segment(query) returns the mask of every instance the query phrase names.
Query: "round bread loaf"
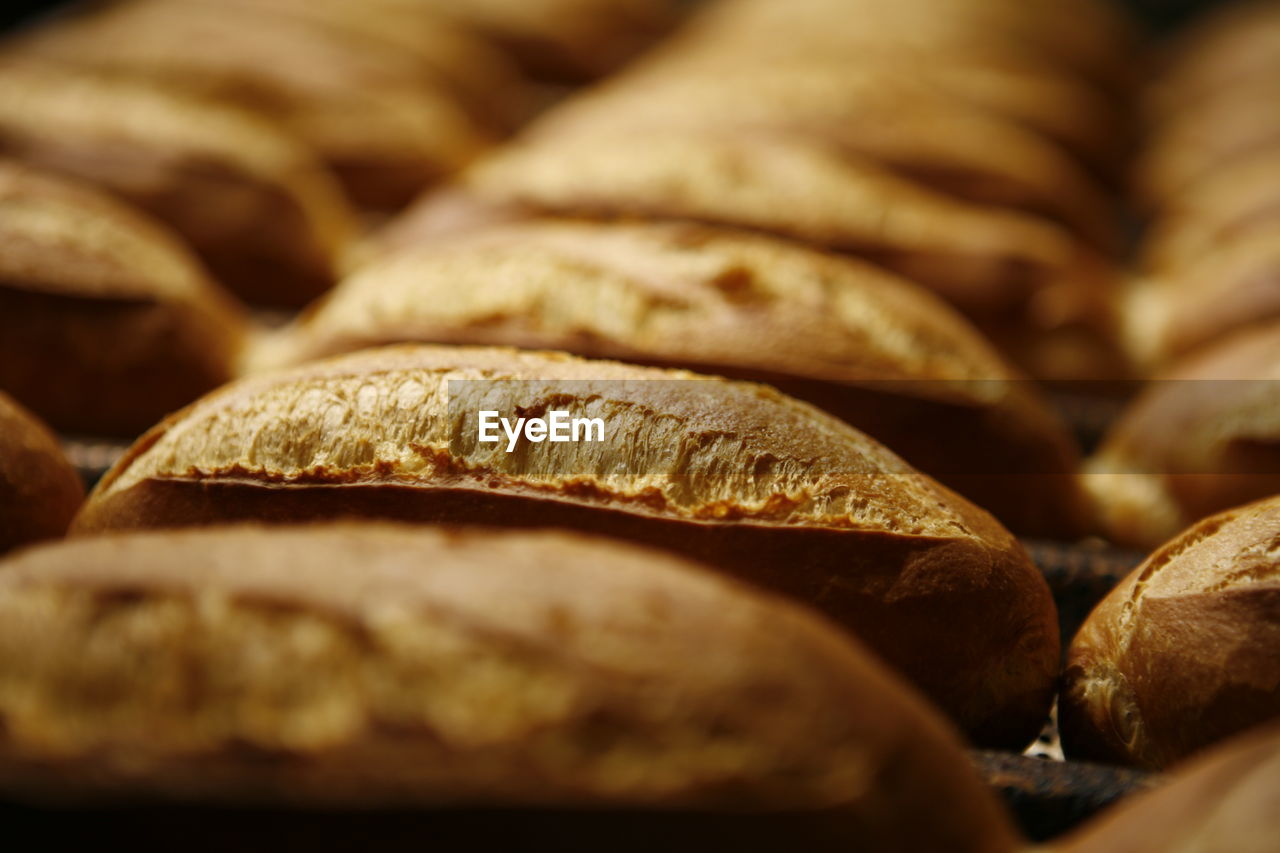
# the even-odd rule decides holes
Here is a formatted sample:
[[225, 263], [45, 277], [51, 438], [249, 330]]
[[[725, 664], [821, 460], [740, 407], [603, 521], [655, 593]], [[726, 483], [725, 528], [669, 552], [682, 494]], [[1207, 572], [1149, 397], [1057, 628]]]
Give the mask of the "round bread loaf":
[[30, 542], [62, 537], [84, 497], [84, 489], [78, 474], [66, 459], [56, 438], [44, 425], [7, 395], [0, 391], [0, 553]]
[[248, 527], [108, 536], [28, 551], [0, 570], [0, 785], [8, 794], [34, 798], [147, 798], [286, 805], [648, 811], [655, 822], [684, 813], [710, 814], [725, 832], [754, 816], [790, 816], [792, 833], [868, 851], [952, 850], [997, 853], [1014, 849], [1012, 833], [949, 730], [924, 704], [847, 639], [797, 607], [752, 592], [666, 554], [556, 533], [451, 532], [383, 524], [269, 529]]
[[1159, 374], [1109, 431], [1100, 448], [1086, 466], [1085, 486], [1094, 496], [1101, 525], [1111, 540], [1133, 547], [1153, 548], [1193, 522], [1216, 512], [1280, 492], [1280, 358], [1280, 323], [1273, 321], [1254, 330], [1238, 333]]
[[164, 416], [231, 378], [247, 325], [240, 306], [212, 282], [176, 236], [127, 205], [87, 187], [42, 174], [12, 162], [0, 161], [0, 354], [0, 386], [59, 429], [98, 435], [136, 436]]
[[1201, 521], [1156, 551], [1092, 612], [1071, 644], [1059, 710], [1064, 748], [1073, 756], [1126, 762], [1159, 769], [1232, 734], [1280, 715], [1280, 557], [1280, 498], [1270, 498]]
[[144, 209], [182, 235], [222, 283], [250, 303], [299, 306], [331, 286], [336, 260], [350, 233], [351, 215], [333, 178], [311, 151], [275, 126], [247, 112], [138, 83], [7, 61], [0, 69], [0, 155], [97, 184]]
[[1160, 788], [1125, 802], [1051, 848], [1059, 853], [1205, 853], [1210, 850], [1237, 853], [1275, 853], [1280, 832], [1280, 726], [1270, 725], [1239, 737], [1180, 767]]
[[961, 492], [1019, 533], [1074, 539], [1089, 530], [1089, 508], [1076, 474], [1078, 461], [1069, 436], [1029, 385], [963, 319], [929, 293], [874, 267], [808, 250], [776, 239], [691, 225], [585, 223], [542, 221], [474, 233], [445, 243], [405, 249], [354, 274], [277, 338], [266, 342], [255, 358], [268, 364], [296, 364], [314, 358], [397, 341], [513, 345], [694, 370], [766, 382], [829, 411], [886, 444], [911, 464]]
[[[419, 345], [377, 349], [238, 381], [206, 397], [146, 433], [101, 482], [75, 525], [79, 532], [252, 520], [286, 521], [352, 515], [435, 522], [571, 527], [673, 548], [733, 574], [820, 607], [851, 628], [985, 744], [1024, 745], [1040, 727], [1057, 674], [1059, 644], [1053, 603], [1045, 581], [1019, 544], [989, 515], [908, 466], [882, 446], [830, 416], [763, 386], [548, 353]], [[601, 441], [480, 441], [480, 411], [534, 417], [599, 418]]]

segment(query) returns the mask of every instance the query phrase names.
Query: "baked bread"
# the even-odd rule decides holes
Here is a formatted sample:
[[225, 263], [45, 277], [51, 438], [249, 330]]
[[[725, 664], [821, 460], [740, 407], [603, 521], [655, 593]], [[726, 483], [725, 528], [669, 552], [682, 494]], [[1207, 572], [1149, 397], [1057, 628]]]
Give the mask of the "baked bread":
[[0, 328], [0, 386], [60, 430], [134, 438], [165, 415], [232, 378], [246, 329], [246, 321], [240, 306], [209, 279], [185, 246], [165, 228], [124, 204], [89, 187], [46, 175], [12, 162], [0, 161]]
[[[654, 823], [703, 812], [724, 837], [754, 819], [790, 817], [789, 839], [821, 843], [818, 849], [1012, 851], [1014, 835], [945, 724], [859, 648], [805, 611], [702, 572], [694, 565], [661, 553], [555, 533], [446, 532], [381, 524], [269, 529], [251, 527], [113, 536], [29, 551], [0, 570], [0, 786], [11, 796], [168, 799], [288, 805], [645, 811]], [[688, 840], [675, 836], [676, 849], [707, 849]], [[556, 835], [575, 837], [571, 814]]]
[[142, 85], [20, 63], [0, 64], [0, 155], [97, 184], [146, 210], [181, 234], [224, 285], [253, 304], [302, 305], [332, 284], [335, 263], [350, 233], [351, 216], [333, 179], [310, 151], [275, 127], [244, 112]]
[[1127, 801], [1051, 848], [1059, 853], [1203, 853], [1207, 851], [1230, 851], [1234, 853], [1273, 853], [1280, 830], [1280, 800], [1280, 727], [1269, 725], [1238, 738], [1179, 768], [1160, 788]]
[[1160, 769], [1246, 728], [1280, 716], [1280, 563], [1276, 558], [1276, 543], [1280, 541], [1280, 498], [1273, 497], [1202, 520], [1157, 550], [1092, 612], [1071, 644], [1058, 712], [1064, 746], [1070, 756], [1132, 763]]
[[[283, 1], [222, 3], [211, 0], [136, 0], [45, 27], [12, 48], [17, 54], [76, 68], [136, 78], [184, 93], [216, 99], [254, 112], [287, 128], [327, 162], [357, 205], [382, 209], [402, 206], [427, 185], [456, 170], [494, 140], [480, 120], [480, 106], [470, 107], [456, 87], [414, 52], [393, 41], [334, 25], [309, 5], [290, 13]], [[514, 89], [520, 83], [509, 79], [494, 84]], [[480, 74], [494, 74], [487, 65]], [[456, 67], [453, 79], [464, 74]]]
[[1097, 453], [1087, 463], [1085, 481], [1099, 508], [1100, 523], [1114, 542], [1150, 549], [1199, 519], [1240, 504], [1280, 492], [1280, 349], [1280, 325], [1274, 322], [1230, 337], [1158, 375], [1110, 429]]
[[[292, 521], [350, 515], [428, 522], [568, 527], [666, 546], [742, 578], [814, 604], [853, 630], [950, 713], [972, 737], [985, 744], [1023, 745], [1038, 731], [1050, 699], [1059, 659], [1054, 606], [1045, 581], [1018, 543], [989, 515], [905, 464], [885, 448], [834, 418], [766, 387], [703, 377], [696, 374], [515, 350], [408, 345], [377, 349], [234, 382], [173, 416], [142, 437], [98, 486], [74, 525], [77, 532], [206, 524], [232, 520]], [[606, 422], [590, 442], [480, 442], [478, 412], [499, 410], [503, 417], [548, 417], [553, 410]]]
[[43, 424], [6, 394], [0, 391], [0, 553], [30, 542], [62, 537], [84, 497], [84, 489], [78, 474], [66, 459], [56, 438]]
[[553, 148], [604, 132], [610, 139], [627, 132], [669, 132], [676, 128], [713, 129], [718, 132], [812, 140], [869, 159], [941, 193], [975, 203], [1025, 211], [1061, 223], [1102, 250], [1114, 249], [1118, 234], [1108, 202], [1094, 178], [1063, 149], [1019, 123], [944, 91], [941, 86], [885, 71], [850, 69], [828, 65], [825, 74], [802, 75], [757, 67], [746, 73], [677, 73], [624, 75], [614, 84], [569, 100], [529, 128], [526, 136]]
[[1072, 539], [1089, 531], [1089, 507], [1076, 477], [1078, 461], [1070, 437], [1030, 387], [963, 319], [925, 291], [874, 268], [770, 238], [685, 224], [611, 224], [541, 221], [476, 232], [445, 244], [406, 249], [350, 277], [255, 354], [260, 365], [286, 365], [372, 346], [401, 342], [512, 345], [693, 370], [765, 382], [831, 412], [889, 446], [914, 466], [955, 488], [1019, 533]]

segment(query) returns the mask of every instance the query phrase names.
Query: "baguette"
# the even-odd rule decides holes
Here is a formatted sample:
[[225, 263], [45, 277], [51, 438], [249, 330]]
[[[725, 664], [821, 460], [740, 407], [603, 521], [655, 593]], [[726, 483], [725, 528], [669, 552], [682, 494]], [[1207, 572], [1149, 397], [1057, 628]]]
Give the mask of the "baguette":
[[219, 280], [248, 302], [272, 305], [302, 305], [331, 285], [336, 261], [350, 234], [352, 218], [331, 175], [308, 149], [270, 124], [237, 109], [163, 91], [155, 87], [15, 62], [0, 65], [0, 155], [97, 184], [133, 203], [180, 232]]
[[695, 370], [768, 383], [828, 410], [892, 448], [918, 468], [955, 488], [1019, 533], [1072, 539], [1090, 530], [1089, 506], [1076, 476], [1078, 461], [1068, 434], [1030, 388], [961, 317], [920, 288], [850, 259], [824, 255], [775, 239], [690, 225], [573, 223], [544, 221], [473, 233], [444, 245], [407, 249], [354, 275], [257, 353], [258, 362], [289, 365], [366, 347], [399, 342], [514, 345]]
[[0, 738], [0, 786], [12, 797], [104, 801], [136, 799], [345, 808], [427, 808], [559, 809], [569, 813], [556, 835], [576, 836], [573, 812], [642, 811], [658, 822], [701, 812], [727, 835], [741, 822], [790, 817], [789, 830], [828, 849], [1012, 851], [1014, 834], [942, 720], [858, 647], [804, 610], [742, 588], [667, 554], [557, 533], [453, 532], [382, 524], [274, 529], [250, 527], [112, 536], [27, 551], [0, 570], [0, 706], [7, 724]]
[[1100, 526], [1114, 542], [1140, 548], [1153, 548], [1202, 517], [1280, 492], [1280, 384], [1280, 323], [1273, 322], [1233, 335], [1160, 373], [1109, 430], [1097, 452], [1087, 461], [1085, 484], [1094, 497]]
[[[828, 415], [762, 386], [711, 379], [696, 374], [512, 350], [410, 345], [377, 349], [234, 382], [173, 416], [142, 437], [98, 486], [74, 527], [81, 534], [114, 529], [177, 526], [246, 519], [278, 522], [350, 515], [428, 522], [570, 527], [673, 548], [732, 574], [816, 605], [851, 628], [985, 744], [1023, 745], [1038, 731], [1051, 696], [1059, 649], [1054, 607], [1046, 583], [1018, 543], [989, 515], [913, 469], [880, 445]], [[600, 442], [522, 443], [515, 451], [479, 440], [478, 411], [536, 416], [556, 410], [605, 422]]]
[[1244, 729], [1280, 716], [1280, 631], [1280, 565], [1276, 560], [1276, 543], [1280, 541], [1280, 499], [1274, 497], [1202, 520], [1156, 551], [1092, 612], [1071, 644], [1059, 712], [1064, 747], [1070, 755], [1163, 768]]
[[1244, 735], [1179, 768], [1161, 787], [1122, 804], [1051, 848], [1056, 853], [1204, 853], [1209, 850], [1236, 853], [1274, 853], [1280, 832], [1277, 792], [1280, 788], [1280, 727], [1270, 725]]
[[93, 189], [37, 172], [12, 162], [0, 161], [0, 290], [0, 386], [59, 429], [96, 435], [136, 436], [164, 416], [231, 378], [247, 326], [241, 307], [210, 280], [176, 236], [137, 211]]
[[31, 542], [60, 537], [64, 534], [84, 496], [83, 486], [77, 473], [66, 459], [56, 439], [43, 424], [6, 394], [0, 391], [0, 553]]

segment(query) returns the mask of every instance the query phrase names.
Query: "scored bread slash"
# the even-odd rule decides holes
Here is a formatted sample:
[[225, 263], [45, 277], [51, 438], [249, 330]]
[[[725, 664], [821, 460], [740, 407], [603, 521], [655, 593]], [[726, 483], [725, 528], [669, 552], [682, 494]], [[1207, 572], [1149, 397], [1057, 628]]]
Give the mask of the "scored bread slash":
[[[855, 632], [941, 705], [979, 742], [1021, 748], [1035, 736], [1050, 704], [1059, 646], [1054, 605], [1046, 583], [1019, 543], [989, 515], [905, 463], [884, 447], [831, 416], [767, 387], [674, 371], [504, 349], [409, 345], [371, 350], [239, 381], [211, 394], [149, 431], [99, 484], [75, 525], [76, 532], [202, 524], [230, 520], [290, 521], [352, 515], [429, 522], [568, 527], [664, 546], [819, 607]], [[551, 410], [605, 420], [608, 442], [522, 443], [516, 453], [479, 440], [477, 421], [480, 410], [540, 416]]]

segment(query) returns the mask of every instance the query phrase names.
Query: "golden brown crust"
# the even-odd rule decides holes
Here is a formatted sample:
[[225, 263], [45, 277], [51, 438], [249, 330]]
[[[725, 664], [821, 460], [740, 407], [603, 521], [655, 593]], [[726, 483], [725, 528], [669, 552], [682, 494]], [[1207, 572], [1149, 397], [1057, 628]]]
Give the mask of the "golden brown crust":
[[[7, 721], [0, 753], [0, 783], [13, 792], [140, 793], [203, 799], [329, 804], [600, 808], [757, 812], [805, 810], [858, 827], [867, 850], [1009, 850], [1012, 834], [943, 724], [848, 641], [807, 613], [715, 577], [669, 555], [554, 533], [518, 535], [359, 525], [285, 529], [243, 528], [96, 538], [28, 552], [0, 571], [0, 706]], [[917, 820], [927, 803], [935, 819]]]
[[688, 369], [766, 382], [827, 409], [886, 444], [922, 470], [954, 486], [1019, 532], [1070, 538], [1087, 530], [1087, 508], [1074, 474], [1076, 461], [1070, 439], [1021, 378], [963, 320], [922, 290], [868, 266], [759, 236], [689, 225], [607, 224], [541, 221], [475, 233], [444, 244], [403, 250], [347, 279], [303, 319], [258, 350], [257, 361], [267, 364], [294, 364], [361, 348], [399, 342], [511, 345]]
[[1064, 744], [1071, 755], [1163, 768], [1223, 738], [1280, 715], [1280, 661], [1274, 653], [1280, 642], [1280, 499], [1272, 498], [1204, 519], [1158, 550], [1099, 605], [1072, 642], [1059, 710]]
[[1280, 729], [1270, 724], [1238, 738], [1185, 765], [1157, 790], [1134, 797], [1052, 847], [1060, 853], [1202, 853], [1206, 851], [1231, 851], [1235, 853], [1269, 853], [1275, 849], [1275, 842], [1280, 833], [1275, 794], [1280, 788]]
[[6, 394], [0, 391], [0, 553], [30, 542], [62, 537], [84, 497], [84, 488], [77, 473], [66, 459], [55, 437], [43, 424]]
[[1098, 452], [1087, 464], [1086, 486], [1095, 494], [1102, 524], [1114, 541], [1145, 548], [1155, 547], [1194, 521], [1224, 509], [1280, 492], [1280, 406], [1280, 347], [1277, 336], [1280, 327], [1274, 322], [1230, 337], [1158, 375], [1112, 427]]
[[9, 63], [0, 68], [0, 154], [97, 184], [132, 202], [174, 228], [193, 246], [218, 279], [250, 302], [301, 305], [329, 286], [337, 257], [350, 232], [349, 212], [330, 176], [307, 149], [271, 125], [237, 109], [177, 95], [150, 86], [31, 65]]
[[[665, 545], [820, 606], [847, 623], [985, 742], [1023, 743], [1039, 726], [1056, 668], [1054, 609], [1044, 581], [1015, 540], [987, 514], [910, 468], [884, 448], [833, 418], [764, 387], [704, 378], [688, 373], [501, 349], [406, 346], [373, 350], [234, 383], [177, 414], [145, 436], [101, 483], [76, 525], [80, 533], [115, 528], [198, 524], [237, 518], [279, 521], [350, 514], [420, 521], [564, 526]], [[513, 453], [477, 440], [474, 410], [490, 407], [509, 413], [560, 409], [575, 417], [602, 417], [608, 425], [606, 443], [545, 443]]]
[[238, 305], [209, 279], [177, 237], [133, 209], [89, 188], [31, 170], [15, 163], [0, 161], [0, 326], [0, 386], [61, 430], [134, 437], [166, 414], [231, 378], [247, 323]]
[[283, 125], [321, 156], [342, 180], [353, 200], [364, 206], [393, 209], [405, 203], [427, 185], [456, 170], [492, 141], [489, 135], [445, 80], [435, 78], [416, 54], [319, 21], [319, 13], [290, 14], [276, 6], [234, 6], [197, 0], [165, 2], [126, 3], [70, 22], [60, 22], [39, 31], [18, 46], [19, 54], [84, 70], [117, 74], [235, 105]]

